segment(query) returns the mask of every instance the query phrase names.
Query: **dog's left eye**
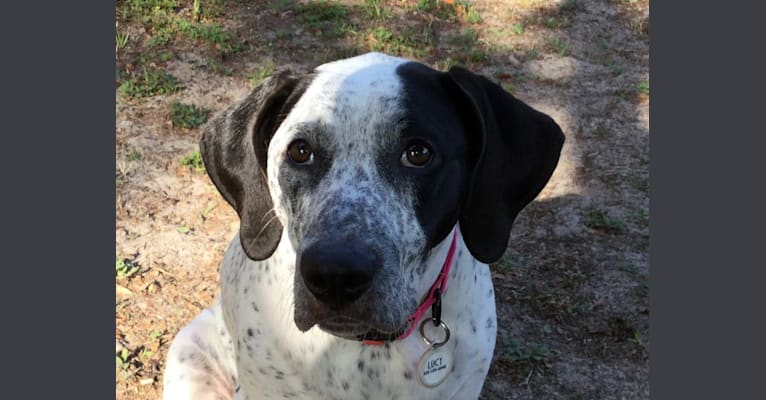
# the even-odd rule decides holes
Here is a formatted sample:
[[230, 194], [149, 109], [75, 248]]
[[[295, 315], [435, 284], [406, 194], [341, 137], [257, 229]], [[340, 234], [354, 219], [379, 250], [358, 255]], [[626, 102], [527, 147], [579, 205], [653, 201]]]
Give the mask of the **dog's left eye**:
[[314, 154], [312, 149], [310, 145], [305, 140], [299, 139], [292, 142], [288, 147], [287, 153], [289, 158], [296, 163], [301, 164], [309, 164], [313, 163], [314, 159]]
[[430, 162], [433, 157], [433, 152], [430, 147], [423, 143], [416, 143], [409, 146], [403, 153], [400, 159], [402, 165], [407, 167], [420, 168], [425, 166]]

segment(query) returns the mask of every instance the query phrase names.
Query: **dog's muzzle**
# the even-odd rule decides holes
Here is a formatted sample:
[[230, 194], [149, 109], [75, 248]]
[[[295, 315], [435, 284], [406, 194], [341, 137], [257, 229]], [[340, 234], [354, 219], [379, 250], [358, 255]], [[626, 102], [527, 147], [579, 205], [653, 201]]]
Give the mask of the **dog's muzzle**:
[[370, 288], [376, 271], [380, 269], [381, 263], [380, 257], [371, 249], [363, 244], [354, 242], [332, 243], [316, 242], [302, 252], [298, 261], [299, 270], [306, 287], [317, 300], [332, 310], [338, 310], [356, 300]]

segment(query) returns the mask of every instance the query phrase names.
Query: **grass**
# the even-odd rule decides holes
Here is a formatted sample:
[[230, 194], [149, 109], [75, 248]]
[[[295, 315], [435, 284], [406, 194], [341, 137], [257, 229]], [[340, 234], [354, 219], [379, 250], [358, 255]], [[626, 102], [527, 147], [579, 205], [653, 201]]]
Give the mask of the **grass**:
[[365, 0], [362, 7], [367, 15], [369, 17], [376, 20], [389, 19], [394, 16], [392, 12], [382, 7], [381, 0]]
[[194, 0], [192, 6], [191, 21], [180, 15], [181, 3], [173, 0], [126, 0], [118, 8], [118, 20], [136, 21], [142, 24], [149, 36], [145, 44], [149, 47], [155, 47], [167, 45], [180, 35], [185, 36], [193, 40], [201, 40], [206, 41], [225, 54], [233, 54], [244, 50], [244, 45], [234, 37], [232, 33], [225, 30], [219, 25], [203, 22], [220, 14], [223, 7], [221, 0], [214, 0], [204, 1]]
[[226, 76], [232, 76], [235, 71], [231, 68], [226, 66], [219, 61], [209, 57], [207, 65], [211, 70], [219, 74]]
[[118, 31], [116, 33], [116, 46], [118, 50], [121, 49], [125, 48], [129, 42], [130, 35], [126, 32], [122, 32]]
[[612, 234], [618, 234], [624, 232], [626, 226], [625, 222], [620, 219], [609, 216], [606, 212], [599, 210], [593, 210], [585, 214], [585, 225], [590, 228], [599, 231]]
[[561, 56], [565, 56], [569, 53], [569, 49], [570, 45], [569, 41], [559, 38], [555, 38], [550, 40], [548, 44], [551, 48], [551, 49], [555, 51], [557, 55]]
[[529, 49], [526, 53], [526, 57], [530, 60], [534, 60], [538, 58], [539, 56], [539, 52], [537, 49], [533, 48], [531, 49]]
[[450, 38], [450, 43], [458, 48], [469, 49], [477, 43], [478, 39], [478, 34], [476, 30], [471, 28], [464, 29], [458, 34]]
[[417, 10], [423, 12], [428, 12], [433, 10], [436, 8], [436, 4], [435, 0], [418, 0], [416, 7]]
[[128, 369], [130, 366], [131, 355], [130, 351], [126, 348], [123, 348], [120, 353], [116, 355], [116, 365], [122, 369]]
[[349, 31], [351, 27], [347, 22], [347, 18], [350, 11], [350, 7], [338, 1], [332, 0], [316, 0], [304, 4], [300, 3], [295, 5], [294, 10], [300, 21], [304, 23], [309, 29], [319, 35], [329, 39], [342, 37]]
[[116, 261], [116, 275], [117, 279], [123, 279], [128, 278], [132, 276], [139, 271], [140, 267], [136, 264], [129, 260], [122, 258], [117, 258]]
[[512, 34], [519, 36], [519, 35], [523, 35], [525, 31], [525, 26], [524, 24], [519, 22], [520, 23], [514, 23], [510, 25], [510, 29]]
[[510, 334], [503, 332], [502, 337], [503, 346], [499, 356], [499, 360], [510, 364], [511, 369], [513, 369], [515, 374], [522, 379], [534, 370], [540, 370], [547, 366], [553, 352], [547, 345], [543, 343], [531, 342], [524, 346], [516, 340], [510, 339]]
[[650, 91], [649, 90], [649, 81], [641, 81], [643, 82], [639, 82], [636, 86], [636, 89], [639, 94], [648, 95], [649, 95]]
[[190, 22], [184, 19], [175, 19], [175, 25], [179, 31], [183, 33], [188, 37], [194, 40], [203, 40], [213, 45], [225, 54], [234, 54], [243, 51], [245, 47], [243, 43], [239, 41], [229, 32], [225, 30], [219, 25], [212, 25]]
[[188, 167], [191, 170], [197, 173], [205, 173], [205, 167], [200, 153], [197, 149], [181, 157], [179, 161], [180, 165]]
[[434, 65], [434, 68], [441, 71], [447, 71], [451, 68], [455, 66], [460, 65], [459, 61], [451, 57], [447, 57], [447, 58], [436, 62]]
[[127, 159], [129, 161], [137, 161], [141, 160], [142, 156], [141, 155], [137, 150], [133, 149], [129, 154], [128, 152]]
[[254, 87], [261, 83], [265, 79], [273, 75], [276, 71], [276, 65], [273, 60], [267, 58], [263, 63], [249, 78], [251, 85]]
[[483, 19], [480, 13], [475, 8], [471, 7], [467, 10], [466, 17], [466, 21], [472, 24], [477, 24], [482, 23]]
[[601, 125], [594, 131], [594, 135], [599, 138], [604, 138], [608, 137], [611, 133], [608, 128], [602, 125]]
[[544, 24], [547, 28], [551, 29], [555, 29], [560, 27], [562, 23], [560, 20], [554, 17], [550, 17], [545, 19]]
[[206, 120], [211, 110], [189, 104], [185, 104], [178, 102], [173, 102], [170, 107], [171, 111], [170, 116], [174, 125], [189, 129], [197, 127], [203, 124]]
[[499, 260], [496, 264], [497, 269], [502, 272], [507, 273], [512, 271], [518, 267], [517, 262], [513, 257], [509, 256], [505, 256]]
[[523, 349], [518, 342], [512, 341], [510, 348], [505, 355], [509, 361], [514, 362], [528, 363], [539, 362], [544, 362], [547, 360], [551, 353], [550, 349], [545, 344], [535, 343], [530, 343], [525, 350]]
[[563, 12], [573, 12], [579, 9], [580, 5], [577, 0], [566, 0], [559, 5], [559, 10]]
[[162, 94], [169, 94], [175, 92], [180, 89], [176, 78], [162, 70], [157, 68], [144, 66], [140, 72], [135, 72], [120, 84], [118, 91], [121, 95], [131, 98], [138, 98], [149, 97]]
[[393, 31], [383, 25], [367, 29], [362, 39], [370, 51], [376, 51], [385, 52], [396, 56], [409, 57], [421, 57], [430, 52], [433, 47], [433, 38], [428, 28], [415, 26], [406, 28], [401, 31]]

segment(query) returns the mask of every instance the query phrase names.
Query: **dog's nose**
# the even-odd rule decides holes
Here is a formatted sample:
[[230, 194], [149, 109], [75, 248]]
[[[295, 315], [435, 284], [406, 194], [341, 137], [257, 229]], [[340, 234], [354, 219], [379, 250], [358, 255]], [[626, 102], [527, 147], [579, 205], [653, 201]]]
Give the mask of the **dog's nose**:
[[380, 264], [379, 256], [368, 247], [354, 243], [345, 243], [329, 244], [316, 243], [303, 251], [298, 262], [301, 274], [305, 284], [311, 293], [320, 301], [332, 308], [338, 308], [359, 298], [370, 286], [375, 273]]

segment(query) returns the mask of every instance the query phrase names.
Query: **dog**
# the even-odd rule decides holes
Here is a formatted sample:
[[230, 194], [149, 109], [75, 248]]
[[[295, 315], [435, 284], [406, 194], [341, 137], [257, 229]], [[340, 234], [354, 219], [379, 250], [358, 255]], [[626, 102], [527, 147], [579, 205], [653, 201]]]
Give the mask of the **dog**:
[[224, 255], [220, 272], [221, 292], [216, 301], [176, 335], [167, 355], [163, 395], [165, 399], [478, 399], [492, 360], [497, 328], [493, 285], [488, 264], [499, 259], [507, 247], [511, 226], [518, 213], [539, 194], [554, 172], [565, 138], [555, 120], [523, 103], [490, 80], [457, 66], [444, 73], [415, 62], [375, 52], [324, 64], [302, 77], [285, 70], [260, 83], [245, 99], [215, 116], [206, 126], [199, 146], [209, 178], [240, 218], [240, 229]]

